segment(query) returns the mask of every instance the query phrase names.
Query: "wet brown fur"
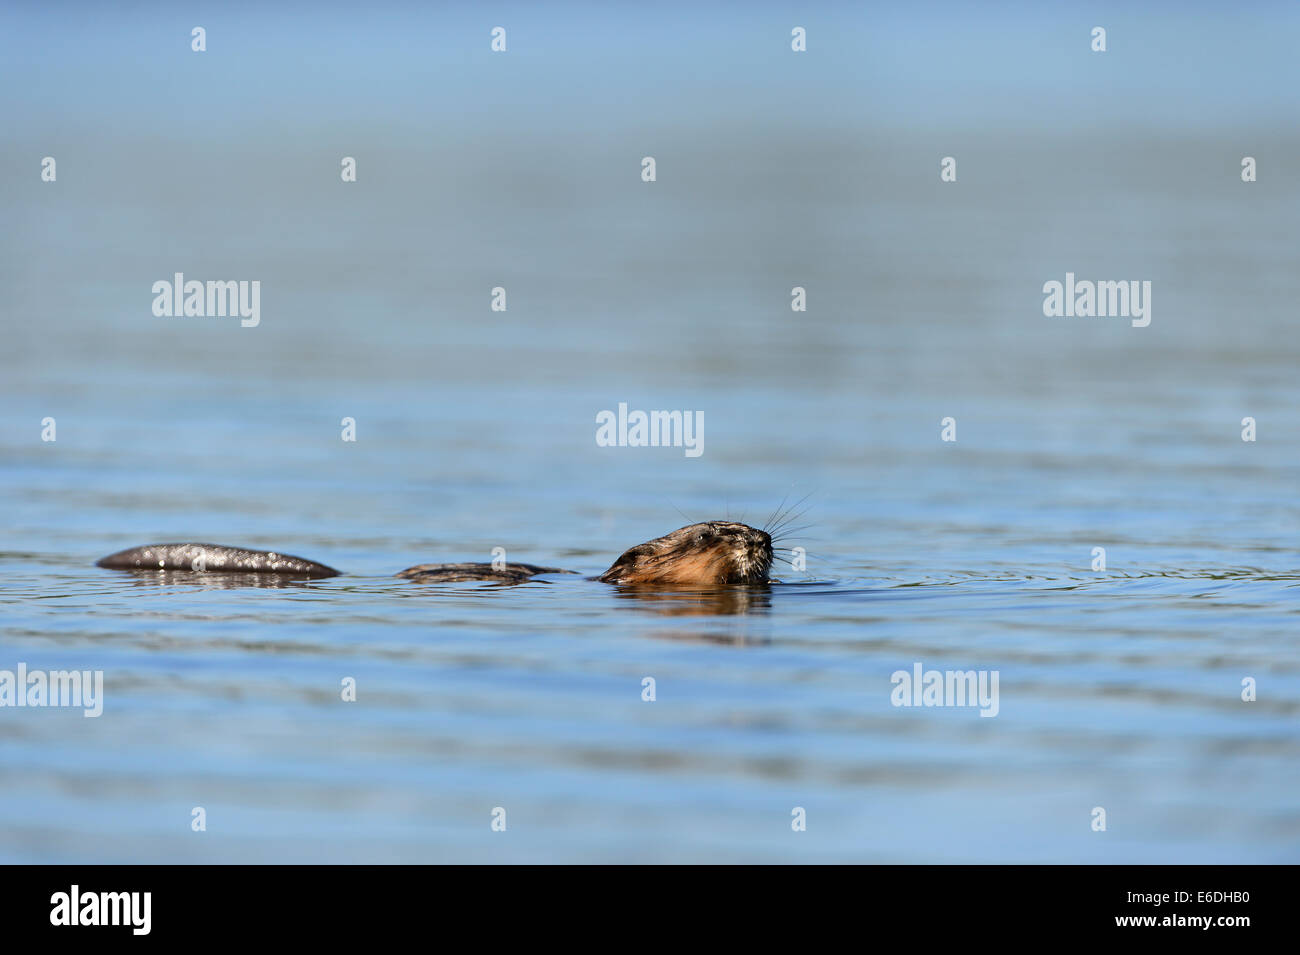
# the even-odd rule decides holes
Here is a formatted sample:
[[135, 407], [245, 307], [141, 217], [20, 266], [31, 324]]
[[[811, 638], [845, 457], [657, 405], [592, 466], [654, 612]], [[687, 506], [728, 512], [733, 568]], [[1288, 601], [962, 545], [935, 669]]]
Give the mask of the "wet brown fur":
[[689, 525], [627, 550], [599, 579], [604, 582], [627, 585], [715, 586], [719, 585], [767, 583], [773, 556], [771, 538], [766, 532], [736, 522], [713, 521]]

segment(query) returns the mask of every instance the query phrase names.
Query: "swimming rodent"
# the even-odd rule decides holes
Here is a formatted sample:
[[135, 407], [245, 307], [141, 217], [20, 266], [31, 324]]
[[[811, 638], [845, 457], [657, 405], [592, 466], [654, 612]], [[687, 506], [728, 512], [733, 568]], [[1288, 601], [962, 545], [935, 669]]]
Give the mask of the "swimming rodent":
[[[767, 583], [774, 554], [772, 538], [766, 531], [732, 521], [709, 521], [685, 526], [668, 534], [628, 549], [596, 580], [620, 585], [709, 587], [722, 585]], [[99, 567], [140, 572], [175, 571], [215, 574], [265, 574], [293, 578], [328, 578], [342, 572], [317, 562], [279, 552], [269, 552], [202, 543], [164, 543], [132, 548], [109, 555], [96, 563]], [[538, 574], [575, 572], [530, 564], [453, 563], [415, 565], [395, 575], [419, 582], [450, 582], [476, 580], [521, 583]]]

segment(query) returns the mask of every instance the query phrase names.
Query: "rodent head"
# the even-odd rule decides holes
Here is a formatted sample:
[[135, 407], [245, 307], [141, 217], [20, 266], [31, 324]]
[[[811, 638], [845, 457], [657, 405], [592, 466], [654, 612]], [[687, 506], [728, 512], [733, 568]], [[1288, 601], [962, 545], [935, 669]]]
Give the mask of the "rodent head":
[[625, 552], [599, 579], [607, 583], [697, 586], [766, 583], [773, 558], [772, 538], [766, 532], [741, 523], [726, 521], [711, 521], [685, 526], [666, 535], [636, 546]]

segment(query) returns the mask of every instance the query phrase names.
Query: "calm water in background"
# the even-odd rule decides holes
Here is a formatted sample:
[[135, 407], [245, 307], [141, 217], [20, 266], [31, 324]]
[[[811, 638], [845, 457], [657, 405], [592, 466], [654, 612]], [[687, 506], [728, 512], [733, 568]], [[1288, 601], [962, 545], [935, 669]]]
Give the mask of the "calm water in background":
[[[1299, 408], [1296, 109], [1253, 75], [1295, 75], [1271, 30], [1192, 20], [1174, 32], [1137, 20], [1103, 67], [1076, 52], [1078, 24], [1051, 21], [975, 26], [812, 18], [807, 60], [788, 53], [786, 13], [766, 13], [736, 30], [707, 19], [665, 59], [673, 24], [516, 14], [511, 53], [491, 59], [484, 25], [463, 12], [412, 40], [395, 7], [355, 33], [341, 14], [313, 23], [259, 22], [252, 11], [209, 23], [210, 53], [191, 54], [170, 20], [67, 25], [11, 11], [3, 77], [32, 76], [0, 148], [3, 349], [0, 355], [0, 668], [103, 669], [107, 701], [98, 720], [74, 710], [0, 710], [0, 857], [7, 861], [953, 861], [1300, 862]], [[413, 585], [390, 574], [419, 561], [509, 558], [599, 573], [625, 548], [693, 520], [742, 515], [755, 523], [806, 494], [808, 567], [765, 592], [645, 599], [575, 577], [513, 587]], [[273, 588], [147, 581], [93, 567], [106, 552], [157, 540], [206, 540], [285, 550], [346, 570], [336, 579]], [[151, 284], [174, 274], [262, 281], [262, 323], [153, 317]], [[1000, 714], [890, 706], [890, 674], [914, 665], [1000, 671]], [[1153, 281], [1153, 321], [1043, 318], [1041, 285], [1065, 275]], [[705, 453], [595, 446], [595, 415], [618, 405], [703, 411]], [[1259, 157], [1260, 182], [1240, 182], [1240, 156]], [[958, 156], [958, 183], [938, 183], [942, 155]], [[359, 182], [337, 180], [342, 155], [358, 157]], [[38, 181], [43, 155], [59, 159], [57, 184]], [[640, 182], [641, 156], [658, 158], [659, 182]], [[808, 288], [809, 312], [790, 312], [791, 286]], [[488, 310], [494, 285], [508, 288], [508, 312]], [[208, 832], [190, 832], [192, 807], [206, 807]], [[1092, 807], [1107, 808], [1108, 832], [1090, 831]], [[1258, 419], [1258, 442], [1239, 439], [1244, 416]], [[940, 419], [952, 415], [959, 440], [940, 442]], [[339, 701], [342, 678], [357, 679], [357, 702]], [[790, 831], [793, 806], [808, 810], [807, 832]], [[342, 417], [357, 419], [357, 442], [340, 441]], [[39, 440], [43, 417], [57, 419], [57, 442]], [[488, 828], [496, 806], [508, 810], [507, 833]], [[1239, 700], [1244, 677], [1258, 681], [1258, 701]]]

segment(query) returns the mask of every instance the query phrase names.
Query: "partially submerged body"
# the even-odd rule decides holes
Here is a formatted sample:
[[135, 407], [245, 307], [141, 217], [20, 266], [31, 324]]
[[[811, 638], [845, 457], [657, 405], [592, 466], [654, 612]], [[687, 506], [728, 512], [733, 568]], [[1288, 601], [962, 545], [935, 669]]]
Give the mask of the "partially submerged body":
[[[736, 522], [714, 521], [689, 525], [625, 551], [597, 580], [621, 585], [702, 587], [767, 583], [773, 556], [771, 537], [764, 531]], [[265, 574], [307, 579], [337, 576], [340, 572], [323, 564], [286, 554], [198, 543], [151, 544], [114, 553], [96, 563], [101, 567], [139, 572], [182, 571], [210, 574]], [[423, 583], [481, 580], [519, 584], [539, 574], [566, 574], [574, 571], [521, 563], [449, 563], [415, 565], [395, 575]]]
[[567, 570], [521, 563], [508, 563], [500, 565], [485, 563], [445, 563], [417, 565], [398, 572], [395, 576], [426, 583], [484, 580], [506, 583], [521, 583], [539, 574], [572, 574], [577, 572]]

